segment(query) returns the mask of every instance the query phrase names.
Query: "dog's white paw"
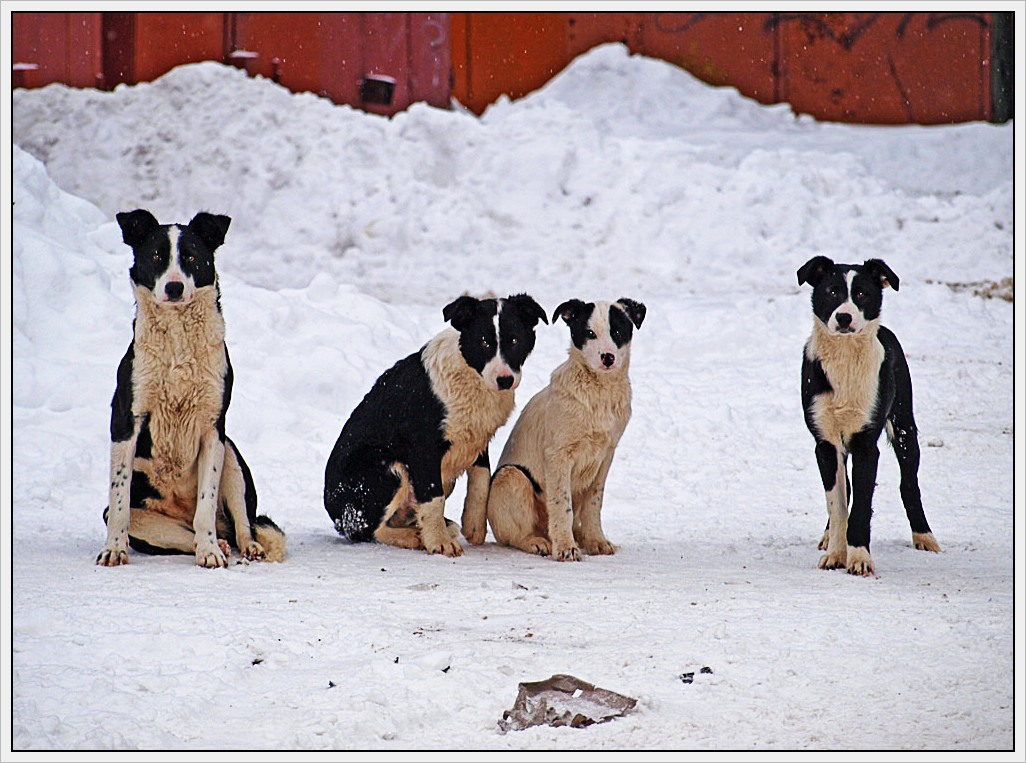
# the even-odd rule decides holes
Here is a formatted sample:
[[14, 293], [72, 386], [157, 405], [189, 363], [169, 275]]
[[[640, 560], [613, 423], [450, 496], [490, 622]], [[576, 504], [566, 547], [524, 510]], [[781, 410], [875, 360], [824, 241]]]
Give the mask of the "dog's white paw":
[[453, 539], [447, 539], [428, 545], [425, 541], [425, 548], [429, 554], [442, 554], [448, 557], [458, 557], [463, 555], [464, 550], [461, 544], [457, 541]]
[[847, 565], [847, 557], [846, 548], [842, 546], [839, 551], [829, 552], [823, 555], [820, 559], [818, 565], [819, 569], [844, 569]]
[[105, 546], [101, 551], [96, 560], [97, 566], [106, 566], [110, 567], [123, 565], [129, 563], [129, 557], [127, 548], [123, 547], [109, 547]]
[[590, 555], [611, 555], [616, 553], [618, 547], [613, 544], [603, 537], [602, 539], [583, 541], [582, 544], [585, 552]]
[[228, 566], [227, 556], [219, 546], [211, 543], [196, 547], [196, 565], [206, 568], [220, 568]]
[[847, 562], [846, 569], [849, 574], [861, 576], [865, 577], [875, 575], [875, 569], [868, 548], [864, 547], [853, 547], [849, 546], [847, 550]]
[[581, 550], [575, 545], [564, 548], [553, 548], [552, 553], [553, 558], [559, 561], [581, 561], [582, 557]]

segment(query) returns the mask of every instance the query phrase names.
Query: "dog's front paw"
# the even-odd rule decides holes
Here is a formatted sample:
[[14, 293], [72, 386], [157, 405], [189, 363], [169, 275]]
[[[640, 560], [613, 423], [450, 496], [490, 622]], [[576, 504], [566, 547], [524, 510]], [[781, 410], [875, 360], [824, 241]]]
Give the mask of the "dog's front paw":
[[846, 568], [847, 556], [846, 549], [843, 545], [839, 551], [828, 552], [821, 557], [818, 564], [819, 569], [842, 569]]
[[602, 539], [582, 542], [582, 545], [586, 553], [590, 555], [611, 555], [616, 553], [617, 547], [605, 538], [600, 538]]
[[483, 545], [486, 533], [484, 527], [475, 523], [469, 524], [462, 525], [462, 533], [469, 543], [476, 545]]
[[219, 545], [211, 543], [196, 547], [196, 565], [206, 568], [220, 568], [228, 566], [227, 556]]
[[866, 577], [875, 575], [875, 569], [868, 548], [864, 547], [853, 547], [849, 546], [847, 550], [847, 557], [848, 561], [846, 567], [848, 573], [854, 575]]
[[457, 541], [453, 539], [444, 539], [429, 545], [425, 542], [425, 548], [429, 554], [442, 554], [448, 557], [458, 557], [463, 555], [464, 550], [461, 544]]
[[559, 561], [581, 561], [582, 557], [581, 550], [576, 545], [572, 545], [565, 548], [553, 548], [552, 553], [553, 558]]
[[127, 548], [121, 547], [109, 547], [105, 546], [98, 555], [95, 563], [99, 566], [106, 566], [110, 567], [123, 565], [129, 563], [129, 557]]

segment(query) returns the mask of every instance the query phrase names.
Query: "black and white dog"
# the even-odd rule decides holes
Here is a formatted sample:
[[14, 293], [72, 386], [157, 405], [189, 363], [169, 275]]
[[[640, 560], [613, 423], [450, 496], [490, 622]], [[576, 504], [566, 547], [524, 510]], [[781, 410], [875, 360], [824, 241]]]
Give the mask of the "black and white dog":
[[225, 434], [225, 419], [232, 393], [233, 373], [225, 342], [225, 331], [213, 253], [223, 243], [231, 218], [199, 212], [188, 225], [161, 225], [146, 209], [116, 215], [126, 244], [133, 249], [134, 261], [130, 271], [136, 302], [133, 339], [119, 366], [111, 416], [111, 458], [109, 504], [104, 513], [108, 537], [97, 559], [98, 565], [113, 566], [128, 563], [128, 547], [147, 553], [194, 553], [197, 565], [210, 568], [226, 567], [230, 545], [248, 559], [282, 560], [285, 553], [285, 535], [268, 517], [256, 515], [257, 496], [251, 473], [234, 443]]
[[[806, 424], [816, 440], [816, 456], [826, 496], [829, 520], [819, 548], [826, 551], [818, 563], [821, 569], [846, 568], [849, 573], [866, 576], [875, 572], [869, 549], [872, 506], [879, 457], [878, 440], [885, 427], [899, 464], [901, 496], [911, 528], [915, 549], [940, 551], [925, 517], [918, 481], [920, 453], [914, 416], [911, 378], [905, 355], [895, 335], [880, 323], [883, 289], [889, 286], [898, 291], [899, 279], [883, 261], [871, 258], [860, 265], [836, 264], [825, 256], [814, 257], [797, 271], [798, 283], [812, 285], [813, 330], [804, 350], [801, 391]], [[847, 472], [847, 454], [852, 456], [851, 479]], [[851, 492], [851, 508], [848, 516], [849, 488]]]
[[484, 517], [490, 472], [487, 446], [498, 428], [504, 424], [514, 408], [514, 391], [520, 382], [522, 366], [535, 345], [535, 325], [548, 321], [542, 308], [529, 296], [522, 294], [502, 299], [481, 299], [463, 296], [444, 307], [443, 318], [452, 325], [381, 375], [344, 425], [325, 468], [324, 505], [338, 532], [353, 541], [377, 541], [405, 548], [419, 548], [453, 557], [464, 553], [455, 527], [444, 518], [444, 504], [458, 477], [468, 471], [464, 516]]
[[[562, 319], [570, 328], [571, 342], [568, 359], [551, 373], [550, 383], [527, 403], [505, 445], [492, 481], [486, 516], [498, 543], [561, 561], [579, 561], [582, 554], [614, 554], [617, 548], [604, 536], [600, 518], [607, 476], [618, 444], [631, 416], [632, 391], [628, 373], [633, 332], [641, 326], [647, 312], [644, 304], [624, 297], [615, 302], [570, 300], [557, 307], [552, 320]], [[466, 535], [472, 543], [484, 542], [483, 530], [478, 537]]]

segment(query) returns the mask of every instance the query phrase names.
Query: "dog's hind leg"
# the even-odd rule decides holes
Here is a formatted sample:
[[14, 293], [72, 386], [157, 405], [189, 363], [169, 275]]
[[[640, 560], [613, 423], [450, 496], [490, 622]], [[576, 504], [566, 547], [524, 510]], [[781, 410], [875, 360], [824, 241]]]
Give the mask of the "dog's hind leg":
[[[241, 455], [232, 441], [226, 437], [224, 462], [220, 485], [220, 499], [232, 521], [236, 543], [243, 557], [250, 560], [265, 559], [280, 561], [284, 556], [285, 535], [269, 519], [267, 524], [256, 525], [256, 493], [251, 474]], [[270, 544], [266, 548], [257, 538], [257, 531]]]
[[940, 552], [940, 547], [933, 535], [925, 516], [918, 480], [918, 473], [920, 462], [920, 448], [918, 440], [918, 433], [913, 414], [913, 398], [911, 377], [904, 354], [898, 351], [895, 356], [895, 396], [888, 419], [886, 429], [899, 465], [900, 473], [900, 492], [912, 533], [913, 544], [916, 549]]
[[137, 550], [152, 554], [166, 554], [171, 553], [194, 554], [196, 546], [196, 537], [193, 529], [159, 512], [142, 509], [133, 509], [131, 513], [130, 531], [132, 547]]
[[541, 516], [538, 511], [541, 503], [538, 499], [537, 490], [525, 472], [512, 464], [499, 468], [492, 481], [488, 502], [487, 517], [493, 533], [498, 543], [520, 549], [529, 553], [545, 556], [551, 554], [551, 544], [547, 536], [547, 515]]
[[[820, 440], [816, 447], [816, 455], [822, 481], [826, 495], [828, 514], [828, 521], [825, 533], [825, 553], [820, 559], [818, 565], [820, 569], [834, 569], [846, 567], [847, 547], [846, 535], [848, 518], [847, 513], [847, 477], [845, 459], [843, 453], [831, 443]], [[819, 548], [824, 549], [822, 540]]]

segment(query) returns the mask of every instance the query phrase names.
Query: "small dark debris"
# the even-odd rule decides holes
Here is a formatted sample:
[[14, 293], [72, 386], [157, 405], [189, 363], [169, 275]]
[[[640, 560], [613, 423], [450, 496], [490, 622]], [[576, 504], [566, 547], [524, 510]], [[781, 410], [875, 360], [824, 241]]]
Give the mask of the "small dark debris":
[[254, 658], [251, 662], [252, 665], [256, 665], [261, 664], [264, 660], [260, 657], [256, 657], [258, 658]]
[[448, 673], [451, 669], [451, 665], [444, 668], [443, 668], [441, 672], [446, 673]]
[[394, 659], [394, 664], [398, 664], [399, 662], [399, 658], [397, 655]]
[[[679, 677], [682, 683], [687, 684], [694, 683], [695, 671], [682, 673]], [[703, 666], [698, 673], [703, 674], [712, 674], [713, 670], [707, 666]]]
[[328, 687], [329, 689], [337, 687], [336, 686], [336, 684], [331, 680], [329, 680], [328, 683]]

